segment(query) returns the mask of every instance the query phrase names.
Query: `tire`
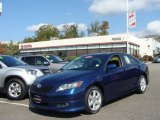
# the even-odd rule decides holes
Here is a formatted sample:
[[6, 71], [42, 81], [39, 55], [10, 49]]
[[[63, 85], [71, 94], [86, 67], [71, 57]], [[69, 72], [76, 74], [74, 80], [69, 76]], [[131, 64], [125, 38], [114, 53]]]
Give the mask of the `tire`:
[[88, 114], [93, 114], [97, 113], [100, 109], [102, 105], [103, 101], [103, 96], [101, 91], [98, 87], [94, 86], [93, 86], [89, 88], [86, 93], [85, 98], [85, 109]]
[[147, 86], [147, 82], [146, 77], [142, 75], [139, 79], [139, 84], [138, 93], [141, 94], [145, 93]]
[[20, 100], [25, 98], [27, 94], [26, 86], [25, 85], [23, 81], [22, 83], [22, 80], [17, 78], [13, 78], [9, 80], [6, 85], [6, 90], [7, 98], [13, 100]]

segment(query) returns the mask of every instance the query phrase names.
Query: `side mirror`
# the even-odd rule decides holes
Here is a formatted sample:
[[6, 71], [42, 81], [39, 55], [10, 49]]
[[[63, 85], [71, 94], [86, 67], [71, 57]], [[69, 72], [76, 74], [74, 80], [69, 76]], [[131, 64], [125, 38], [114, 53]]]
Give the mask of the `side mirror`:
[[50, 65], [50, 63], [48, 62], [44, 62], [45, 67], [46, 66]]
[[117, 65], [113, 63], [114, 64], [109, 64], [106, 66], [106, 70], [111, 70], [117, 68]]

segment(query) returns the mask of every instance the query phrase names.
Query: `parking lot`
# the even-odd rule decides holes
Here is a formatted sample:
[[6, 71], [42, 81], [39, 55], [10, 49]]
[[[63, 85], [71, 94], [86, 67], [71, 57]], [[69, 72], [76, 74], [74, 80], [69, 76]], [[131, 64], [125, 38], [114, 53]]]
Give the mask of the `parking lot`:
[[47, 120], [66, 119], [71, 119], [82, 120], [80, 119], [88, 120], [92, 119], [109, 120], [160, 120], [160, 113], [159, 115], [160, 107], [160, 76], [159, 78], [160, 70], [160, 64], [149, 64], [150, 72], [150, 83], [145, 94], [139, 95], [141, 94], [135, 94], [133, 93], [122, 97], [105, 104], [98, 114], [88, 115], [83, 112], [77, 113], [60, 113], [48, 111], [36, 110], [30, 110], [28, 106], [28, 99], [23, 100], [19, 101], [11, 101], [6, 99], [5, 95], [0, 94], [0, 120], [38, 120], [43, 119]]

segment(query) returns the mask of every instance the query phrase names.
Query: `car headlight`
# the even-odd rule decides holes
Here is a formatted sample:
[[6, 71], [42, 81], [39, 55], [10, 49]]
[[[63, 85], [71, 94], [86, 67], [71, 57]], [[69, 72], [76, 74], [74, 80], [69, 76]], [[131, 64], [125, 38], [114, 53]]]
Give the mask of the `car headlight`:
[[28, 72], [27, 70], [28, 74], [33, 75], [37, 77], [39, 77], [43, 75], [43, 73], [37, 70], [28, 70]]
[[59, 86], [59, 88], [55, 91], [59, 92], [57, 91], [62, 91], [66, 90], [80, 87], [83, 83], [83, 81], [77, 81], [79, 82], [69, 83], [71, 84], [66, 84]]

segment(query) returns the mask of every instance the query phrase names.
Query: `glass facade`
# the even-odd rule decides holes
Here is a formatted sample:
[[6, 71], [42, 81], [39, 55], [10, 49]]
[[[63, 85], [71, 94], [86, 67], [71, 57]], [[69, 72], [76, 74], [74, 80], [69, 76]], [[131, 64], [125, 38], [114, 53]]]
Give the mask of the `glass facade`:
[[[61, 47], [48, 48], [44, 48], [28, 50], [21, 50], [21, 53], [30, 53], [35, 54], [39, 53], [44, 54], [52, 54], [57, 55], [62, 57], [75, 56], [80, 56], [86, 54], [96, 53], [109, 52], [122, 52], [126, 53], [127, 51], [127, 47], [126, 42], [122, 42], [124, 43], [111, 43], [105, 44], [89, 45], [82, 45]], [[134, 44], [129, 44], [129, 54], [135, 55], [139, 55], [139, 46]]]

